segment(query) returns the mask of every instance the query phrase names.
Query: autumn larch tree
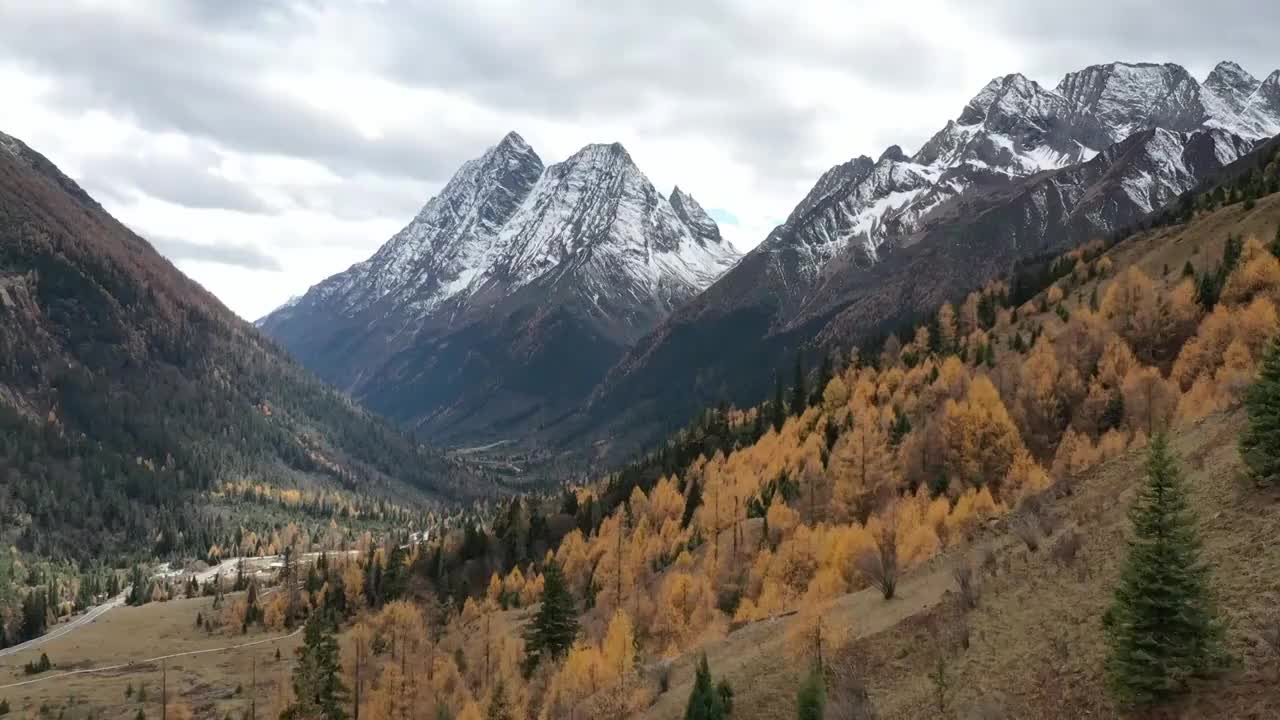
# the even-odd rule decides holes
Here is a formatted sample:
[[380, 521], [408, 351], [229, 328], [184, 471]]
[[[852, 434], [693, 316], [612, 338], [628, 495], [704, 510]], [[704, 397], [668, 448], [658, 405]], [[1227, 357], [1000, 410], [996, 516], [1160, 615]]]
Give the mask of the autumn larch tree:
[[545, 656], [555, 660], [564, 657], [571, 647], [578, 632], [578, 622], [576, 604], [567, 586], [562, 570], [556, 561], [549, 562], [543, 572], [544, 587], [541, 607], [531, 623], [525, 635], [526, 647], [526, 671], [531, 672]]
[[333, 617], [329, 612], [317, 612], [310, 617], [305, 626], [304, 643], [297, 651], [298, 657], [293, 676], [293, 687], [296, 699], [281, 715], [282, 720], [346, 720], [347, 714], [344, 709], [348, 691], [341, 679], [341, 670]]
[[1215, 615], [1209, 589], [1209, 567], [1200, 559], [1200, 543], [1179, 469], [1163, 433], [1152, 439], [1147, 462], [1147, 478], [1129, 514], [1135, 530], [1113, 603], [1104, 618], [1109, 647], [1106, 665], [1108, 685], [1117, 698], [1126, 703], [1149, 705], [1161, 702], [1181, 690], [1189, 678], [1209, 673], [1223, 665], [1222, 628]]
[[1248, 425], [1241, 437], [1240, 444], [1241, 456], [1255, 479], [1273, 485], [1280, 481], [1280, 337], [1276, 337], [1265, 357], [1257, 380], [1246, 393], [1245, 405], [1248, 413]]

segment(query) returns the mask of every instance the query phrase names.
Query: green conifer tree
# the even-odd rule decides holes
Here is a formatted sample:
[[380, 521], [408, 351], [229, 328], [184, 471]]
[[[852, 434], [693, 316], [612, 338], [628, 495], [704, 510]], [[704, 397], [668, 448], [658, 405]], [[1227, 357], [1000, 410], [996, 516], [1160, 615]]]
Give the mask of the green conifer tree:
[[1240, 454], [1253, 476], [1261, 482], [1274, 485], [1280, 481], [1280, 337], [1274, 340], [1263, 361], [1259, 377], [1246, 393], [1245, 404], [1248, 414], [1248, 425], [1240, 439]]
[[1112, 606], [1104, 618], [1109, 648], [1106, 664], [1108, 684], [1114, 695], [1122, 701], [1143, 706], [1161, 702], [1181, 690], [1189, 678], [1207, 674], [1223, 664], [1222, 629], [1216, 618], [1208, 587], [1209, 569], [1200, 559], [1200, 543], [1179, 469], [1163, 433], [1152, 439], [1147, 462], [1147, 478], [1129, 514], [1135, 531]]
[[821, 404], [826, 387], [830, 382], [833, 376], [833, 365], [830, 353], [823, 353], [823, 357], [821, 361], [815, 386], [811, 389], [809, 401], [809, 406], [816, 406]]
[[797, 720], [822, 720], [824, 716], [826, 699], [825, 692], [825, 683], [820, 669], [815, 666], [804, 678], [797, 695]]
[[696, 670], [694, 686], [690, 695], [685, 715], [685, 720], [723, 720], [729, 716], [732, 692], [724, 682], [717, 688], [713, 683], [711, 673], [705, 653], [700, 659]]
[[303, 645], [297, 649], [298, 660], [294, 670], [292, 682], [296, 700], [281, 715], [282, 720], [344, 720], [348, 717], [345, 710], [347, 699], [347, 689], [341, 678], [339, 647], [335, 635], [335, 624], [331, 614], [326, 612], [316, 612], [308, 620], [305, 627]]
[[798, 351], [795, 358], [792, 394], [789, 408], [792, 415], [800, 415], [808, 407], [806, 386], [803, 365], [803, 355]]
[[781, 372], [777, 372], [775, 380], [775, 389], [774, 398], [770, 406], [770, 412], [773, 428], [777, 432], [781, 430], [786, 418], [786, 410], [784, 396], [782, 376]]
[[542, 604], [525, 634], [526, 650], [525, 671], [530, 674], [543, 658], [558, 659], [567, 654], [576, 637], [579, 628], [576, 604], [558, 564], [553, 560], [543, 570], [544, 586]]

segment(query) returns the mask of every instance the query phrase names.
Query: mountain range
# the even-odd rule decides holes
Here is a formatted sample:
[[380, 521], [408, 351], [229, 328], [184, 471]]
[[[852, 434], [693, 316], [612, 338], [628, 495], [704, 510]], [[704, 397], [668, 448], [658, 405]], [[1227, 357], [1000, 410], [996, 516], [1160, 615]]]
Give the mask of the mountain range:
[[697, 203], [678, 190], [666, 199], [653, 189], [620, 146], [589, 146], [565, 162], [544, 168], [534, 152], [515, 134], [464, 167], [412, 222], [369, 260], [327, 280], [258, 323], [311, 368], [390, 417], [450, 440], [511, 437], [578, 449], [592, 442], [612, 457], [669, 432], [707, 402], [756, 402], [798, 350], [816, 354], [891, 331], [908, 319], [1028, 261], [1136, 224], [1280, 130], [1280, 70], [1259, 81], [1233, 62], [1219, 63], [1201, 83], [1179, 65], [1117, 62], [1070, 72], [1051, 90], [1018, 73], [993, 79], [911, 156], [896, 146], [831, 167], [779, 226], [739, 261]]
[[676, 308], [707, 287], [739, 259], [697, 200], [678, 188], [666, 197], [659, 193], [620, 144], [590, 144], [562, 162], [547, 166], [520, 136], [512, 132], [478, 158], [465, 164], [415, 218], [368, 260], [326, 280], [257, 323], [309, 367], [377, 411], [440, 439], [478, 436], [549, 423], [580, 407], [596, 384], [628, 348]]

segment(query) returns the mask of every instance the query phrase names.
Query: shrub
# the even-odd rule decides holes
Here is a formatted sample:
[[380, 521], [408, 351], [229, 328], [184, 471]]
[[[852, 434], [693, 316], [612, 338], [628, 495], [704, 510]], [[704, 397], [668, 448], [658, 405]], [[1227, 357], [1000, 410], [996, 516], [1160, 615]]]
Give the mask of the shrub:
[[966, 610], [977, 608], [979, 594], [974, 579], [974, 573], [972, 567], [966, 562], [962, 562], [953, 569], [953, 574], [957, 585], [961, 607]]
[[39, 674], [50, 670], [53, 666], [46, 653], [42, 653], [38, 661], [30, 661], [24, 665], [24, 672], [29, 675]]
[[1015, 535], [1025, 544], [1029, 551], [1034, 552], [1038, 550], [1042, 535], [1040, 522], [1036, 515], [1029, 513], [1023, 513], [1012, 521], [1012, 529]]
[[857, 560], [858, 569], [872, 586], [878, 589], [886, 600], [892, 599], [895, 594], [898, 576], [898, 561], [896, 531], [891, 526], [879, 533], [875, 541], [875, 547], [864, 550]]
[[1053, 545], [1050, 551], [1053, 559], [1064, 565], [1071, 565], [1075, 559], [1082, 543], [1080, 534], [1075, 527], [1067, 527]]

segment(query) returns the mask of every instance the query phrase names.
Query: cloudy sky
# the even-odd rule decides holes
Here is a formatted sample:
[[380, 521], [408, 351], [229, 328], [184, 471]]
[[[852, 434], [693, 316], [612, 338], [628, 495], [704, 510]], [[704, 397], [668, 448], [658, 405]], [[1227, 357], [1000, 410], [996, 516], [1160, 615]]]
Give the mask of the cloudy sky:
[[1280, 4], [1273, 0], [1025, 2], [794, 0], [658, 0], [647, 2], [528, 0], [297, 0], [21, 0], [0, 3], [0, 129], [25, 140], [82, 183], [106, 207], [247, 319], [255, 319], [317, 281], [368, 256], [407, 221], [461, 164], [515, 129], [550, 163], [591, 142], [620, 141], [663, 192], [678, 183], [717, 216], [727, 237], [743, 250], [755, 246], [828, 166], [899, 143], [910, 153], [994, 76], [1017, 71], [1052, 87], [1065, 71], [1112, 60], [1179, 62], [1201, 77], [1220, 59], [1235, 59], [1260, 78], [1280, 64], [1274, 32], [1280, 25]]

